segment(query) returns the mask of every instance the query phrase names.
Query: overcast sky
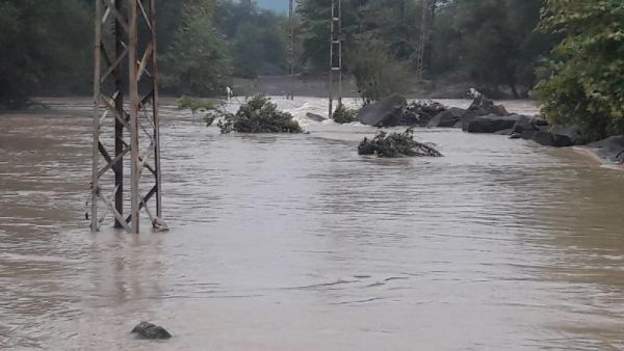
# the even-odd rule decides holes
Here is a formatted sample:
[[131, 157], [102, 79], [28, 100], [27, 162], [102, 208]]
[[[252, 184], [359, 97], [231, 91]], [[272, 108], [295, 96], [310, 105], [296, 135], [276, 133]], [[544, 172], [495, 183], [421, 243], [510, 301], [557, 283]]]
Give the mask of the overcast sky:
[[280, 12], [289, 10], [288, 9], [288, 0], [257, 0], [257, 3], [262, 7], [275, 10]]

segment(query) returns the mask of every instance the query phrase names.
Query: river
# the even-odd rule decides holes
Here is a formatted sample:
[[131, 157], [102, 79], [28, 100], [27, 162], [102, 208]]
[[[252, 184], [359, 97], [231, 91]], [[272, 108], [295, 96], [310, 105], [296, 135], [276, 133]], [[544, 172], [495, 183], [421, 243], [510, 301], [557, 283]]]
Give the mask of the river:
[[[306, 112], [325, 113], [324, 100], [300, 97], [293, 102], [277, 99], [281, 107], [294, 113], [311, 133], [307, 135], [223, 135], [171, 106], [163, 106], [162, 141], [164, 185], [164, 213], [171, 232], [131, 235], [105, 227], [101, 233], [90, 233], [84, 215], [90, 172], [90, 108], [88, 100], [51, 100], [52, 112], [0, 115], [0, 350], [282, 350], [624, 350], [624, 173], [600, 166], [568, 149], [552, 149], [500, 136], [466, 134], [458, 130], [417, 129], [416, 139], [435, 143], [446, 157], [437, 159], [381, 159], [357, 156], [357, 142], [376, 131], [368, 126], [312, 122], [303, 118]], [[129, 330], [141, 319], [164, 325], [175, 337], [165, 342], [139, 341], [130, 336]], [[530, 102], [505, 102], [510, 111], [535, 114], [537, 108]], [[442, 101], [450, 105], [465, 106], [467, 101]]]

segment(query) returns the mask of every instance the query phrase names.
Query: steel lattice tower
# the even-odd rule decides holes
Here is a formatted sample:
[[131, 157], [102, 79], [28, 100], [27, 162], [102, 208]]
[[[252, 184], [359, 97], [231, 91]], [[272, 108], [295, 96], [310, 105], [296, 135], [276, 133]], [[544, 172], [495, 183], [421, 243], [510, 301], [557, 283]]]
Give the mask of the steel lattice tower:
[[289, 0], [288, 37], [288, 55], [289, 75], [291, 82], [290, 90], [289, 95], [286, 97], [294, 101], [294, 89], [293, 85], [295, 84], [295, 37], [295, 29], [294, 6], [294, 0]]
[[431, 34], [431, 30], [433, 18], [433, 13], [435, 10], [435, 0], [421, 0], [422, 9], [419, 38], [417, 43], [416, 54], [416, 72], [418, 80], [422, 80], [424, 77], [426, 54], [427, 48], [429, 44], [429, 39]]
[[[342, 22], [342, 11], [341, 0], [332, 0], [331, 5], [330, 43], [330, 57], [329, 84], [328, 88], [329, 92], [329, 118], [332, 119], [334, 111], [333, 106], [334, 95], [337, 90], [337, 98], [339, 107], [342, 103]], [[338, 73], [336, 78], [333, 73]]]
[[[162, 217], [159, 117], [158, 111], [159, 97], [159, 72], [157, 60], [156, 25], [156, 0], [95, 0], [96, 10], [95, 33], [93, 135], [91, 198], [91, 230], [97, 231], [105, 217], [98, 217], [99, 206], [112, 213], [115, 220], [115, 227], [123, 228], [129, 232], [139, 233], [140, 211], [144, 209], [156, 229], [166, 229]], [[130, 167], [130, 197], [124, 196], [124, 170]], [[129, 199], [129, 216], [124, 216], [124, 206]], [[113, 174], [113, 182], [107, 179], [110, 170]], [[153, 198], [155, 203], [151, 211], [149, 204]], [[143, 193], [141, 187], [146, 187], [147, 192]], [[123, 101], [127, 95], [130, 101]], [[124, 160], [128, 154], [131, 160]]]

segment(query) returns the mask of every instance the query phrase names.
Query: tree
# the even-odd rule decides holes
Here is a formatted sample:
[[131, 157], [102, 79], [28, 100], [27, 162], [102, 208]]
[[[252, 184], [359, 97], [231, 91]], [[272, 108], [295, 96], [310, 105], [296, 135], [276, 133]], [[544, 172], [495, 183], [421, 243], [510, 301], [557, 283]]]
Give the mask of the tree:
[[215, 0], [194, 0], [186, 3], [183, 9], [181, 24], [175, 34], [171, 45], [163, 57], [163, 84], [167, 87], [182, 93], [202, 96], [211, 95], [222, 92], [230, 82], [232, 66], [229, 50], [221, 35], [217, 32], [213, 22], [213, 17], [215, 9]]
[[617, 0], [546, 0], [541, 26], [543, 30], [563, 35], [564, 39], [554, 50], [552, 59], [545, 68], [549, 75], [538, 86], [539, 96], [543, 106], [541, 111], [554, 123], [580, 126], [589, 142], [613, 134], [624, 134], [624, 2]]
[[85, 44], [91, 42], [89, 7], [81, 0], [60, 0], [53, 2], [42, 2], [34, 0], [2, 0], [0, 4], [0, 77], [0, 107], [11, 108], [21, 108], [27, 104], [31, 95], [42, 92], [53, 94], [74, 93], [82, 90], [89, 85], [90, 75], [90, 46]]

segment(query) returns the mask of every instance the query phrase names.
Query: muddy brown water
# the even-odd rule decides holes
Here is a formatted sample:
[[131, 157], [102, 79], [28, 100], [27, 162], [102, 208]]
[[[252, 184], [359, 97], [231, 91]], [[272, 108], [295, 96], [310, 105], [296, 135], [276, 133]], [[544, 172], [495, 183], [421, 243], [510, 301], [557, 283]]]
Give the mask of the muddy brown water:
[[[106, 227], [101, 233], [89, 233], [84, 214], [90, 170], [90, 125], [88, 100], [51, 100], [54, 111], [0, 116], [0, 350], [564, 350], [623, 350], [624, 346], [624, 172], [603, 168], [569, 150], [557, 150], [499, 136], [465, 134], [457, 130], [417, 129], [417, 139], [436, 143], [446, 158], [381, 160], [356, 155], [357, 141], [376, 132], [358, 124], [341, 126], [304, 120], [305, 112], [324, 113], [324, 100], [299, 98], [293, 102], [278, 100], [280, 106], [294, 113], [311, 132], [307, 135], [220, 135], [215, 127], [207, 128], [189, 114], [164, 105], [162, 130], [165, 214], [171, 233], [130, 235]], [[165, 343], [134, 340], [128, 332], [140, 320], [150, 320], [168, 328], [175, 337]], [[507, 102], [509, 110], [533, 114], [537, 109], [529, 102]], [[445, 101], [463, 107], [466, 101]]]

